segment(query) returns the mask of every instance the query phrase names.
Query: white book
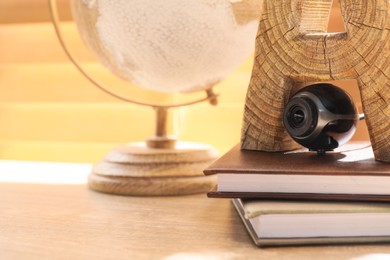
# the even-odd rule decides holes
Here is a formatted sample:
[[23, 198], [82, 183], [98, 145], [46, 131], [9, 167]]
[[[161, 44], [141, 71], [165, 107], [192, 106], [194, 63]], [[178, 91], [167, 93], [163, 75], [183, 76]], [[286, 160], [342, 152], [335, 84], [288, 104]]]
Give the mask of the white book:
[[232, 173], [224, 174], [222, 173], [217, 175], [217, 188], [218, 192], [254, 192], [277, 193], [313, 193], [336, 194], [360, 194], [383, 195], [390, 195], [390, 176], [368, 176], [342, 175], [338, 176], [330, 175], [317, 175], [273, 174], [248, 174], [242, 173], [236, 174]]
[[338, 202], [333, 202], [327, 201], [319, 202], [297, 201], [269, 200], [249, 200], [233, 199], [233, 203], [241, 217], [256, 245], [261, 246], [283, 245], [308, 244], [362, 243], [375, 242], [390, 242], [390, 203]]

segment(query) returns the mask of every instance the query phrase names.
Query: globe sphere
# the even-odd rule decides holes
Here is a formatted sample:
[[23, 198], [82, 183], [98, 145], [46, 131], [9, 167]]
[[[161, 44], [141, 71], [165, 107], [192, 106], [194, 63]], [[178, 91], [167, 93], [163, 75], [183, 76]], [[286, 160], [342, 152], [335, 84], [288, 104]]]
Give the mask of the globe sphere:
[[75, 22], [85, 43], [96, 55], [102, 64], [114, 74], [143, 88], [160, 92], [189, 92], [207, 89], [226, 77], [253, 52], [260, 13], [261, 1], [257, 0], [86, 0], [72, 0], [72, 8]]

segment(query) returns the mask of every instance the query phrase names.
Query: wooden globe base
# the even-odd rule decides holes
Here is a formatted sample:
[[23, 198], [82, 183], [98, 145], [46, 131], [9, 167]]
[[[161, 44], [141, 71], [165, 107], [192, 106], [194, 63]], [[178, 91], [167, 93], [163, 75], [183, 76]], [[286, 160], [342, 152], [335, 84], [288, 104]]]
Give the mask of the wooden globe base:
[[203, 170], [213, 162], [219, 155], [217, 151], [209, 145], [196, 143], [178, 142], [175, 148], [171, 149], [160, 149], [150, 148], [144, 143], [131, 143], [117, 148], [108, 153], [101, 162], [95, 165], [89, 177], [89, 187], [96, 191], [113, 194], [136, 196], [155, 196], [182, 195], [208, 192], [215, 185], [216, 181], [215, 176], [203, 176]]

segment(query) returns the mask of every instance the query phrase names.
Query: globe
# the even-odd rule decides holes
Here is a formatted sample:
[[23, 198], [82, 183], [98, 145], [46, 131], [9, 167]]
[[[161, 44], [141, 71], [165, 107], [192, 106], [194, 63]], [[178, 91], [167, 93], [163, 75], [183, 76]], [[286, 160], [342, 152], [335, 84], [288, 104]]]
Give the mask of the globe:
[[226, 77], [253, 52], [259, 17], [261, 9], [261, 1], [256, 0], [119, 0], [71, 0], [74, 18], [82, 38], [86, 44], [96, 55], [102, 64], [113, 73], [121, 78], [132, 82], [142, 88], [159, 92], [190, 92], [207, 89]]
[[215, 184], [215, 176], [204, 176], [203, 171], [206, 167], [219, 157], [219, 153], [211, 145], [191, 142], [179, 142], [167, 133], [167, 109], [197, 103], [208, 100], [213, 104], [214, 95], [211, 89], [215, 84], [224, 79], [253, 52], [262, 2], [261, 0], [71, 0], [73, 16], [81, 37], [103, 65], [115, 75], [144, 89], [162, 93], [191, 92], [206, 90], [208, 97], [192, 102], [170, 105], [163, 105], [140, 102], [108, 90], [86, 73], [70, 52], [61, 36], [55, 4], [56, 0], [49, 0], [56, 33], [67, 55], [80, 72], [96, 86], [107, 93], [124, 101], [151, 107], [156, 111], [156, 135], [143, 142], [131, 142], [115, 148], [93, 167], [88, 183], [91, 189], [106, 193], [137, 196], [179, 195], [208, 192]]

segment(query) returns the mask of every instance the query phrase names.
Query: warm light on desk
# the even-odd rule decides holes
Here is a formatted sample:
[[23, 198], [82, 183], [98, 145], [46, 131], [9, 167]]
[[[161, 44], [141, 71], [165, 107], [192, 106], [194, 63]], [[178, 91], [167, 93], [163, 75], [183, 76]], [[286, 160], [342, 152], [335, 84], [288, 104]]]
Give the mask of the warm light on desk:
[[192, 260], [213, 260], [222, 259], [229, 260], [236, 259], [240, 256], [239, 255], [234, 253], [222, 251], [206, 251], [202, 252], [185, 252], [174, 254], [170, 256], [163, 258], [163, 260], [179, 260], [183, 259]]
[[378, 253], [374, 254], [368, 254], [360, 257], [354, 258], [352, 259], [355, 260], [383, 260], [390, 259], [390, 254], [383, 254]]
[[88, 164], [64, 163], [17, 161], [0, 161], [0, 182], [13, 183], [26, 183], [49, 184], [56, 185], [83, 184], [87, 184], [87, 177], [91, 170], [92, 165]]

